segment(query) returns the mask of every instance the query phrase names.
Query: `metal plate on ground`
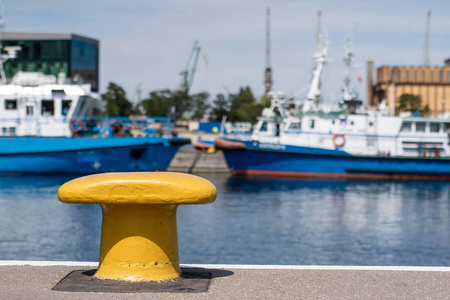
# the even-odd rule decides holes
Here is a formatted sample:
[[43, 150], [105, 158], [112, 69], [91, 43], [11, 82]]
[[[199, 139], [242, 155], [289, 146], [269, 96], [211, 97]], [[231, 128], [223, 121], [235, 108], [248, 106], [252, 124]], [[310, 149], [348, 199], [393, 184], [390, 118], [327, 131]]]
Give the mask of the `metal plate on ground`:
[[92, 277], [96, 271], [94, 268], [93, 270], [77, 270], [73, 271], [60, 281], [56, 286], [51, 289], [54, 291], [79, 292], [99, 292], [122, 293], [192, 293], [207, 292], [212, 274], [209, 271], [201, 269], [182, 269], [182, 276], [171, 281], [153, 282], [128, 282], [116, 280], [100, 279]]

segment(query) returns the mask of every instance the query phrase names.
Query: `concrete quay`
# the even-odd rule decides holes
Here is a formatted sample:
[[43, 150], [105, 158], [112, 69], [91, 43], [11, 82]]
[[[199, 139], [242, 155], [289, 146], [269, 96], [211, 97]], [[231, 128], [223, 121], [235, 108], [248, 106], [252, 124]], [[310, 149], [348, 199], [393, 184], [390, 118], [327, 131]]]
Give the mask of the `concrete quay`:
[[231, 265], [199, 265], [181, 266], [192, 268], [200, 268], [211, 273], [211, 280], [207, 292], [197, 293], [157, 293], [147, 292], [121, 293], [97, 292], [70, 292], [52, 291], [53, 287], [70, 272], [76, 270], [88, 270], [96, 268], [97, 263], [63, 262], [22, 262], [0, 261], [0, 299], [450, 299], [450, 267], [343, 267], [321, 266], [253, 266]]
[[196, 173], [230, 173], [222, 151], [220, 150], [213, 153], [205, 153], [190, 147], [185, 147], [179, 149], [175, 156], [172, 160], [167, 170], [173, 172]]
[[[219, 150], [214, 153], [206, 153], [196, 149], [191, 145], [186, 145], [179, 149], [175, 156], [172, 160], [168, 168], [168, 171], [190, 173], [229, 173], [228, 166], [221, 150]], [[213, 141], [219, 134], [207, 133], [203, 133], [201, 134], [184, 130], [177, 130], [180, 137], [186, 138], [190, 139], [192, 143], [200, 139], [207, 141]]]

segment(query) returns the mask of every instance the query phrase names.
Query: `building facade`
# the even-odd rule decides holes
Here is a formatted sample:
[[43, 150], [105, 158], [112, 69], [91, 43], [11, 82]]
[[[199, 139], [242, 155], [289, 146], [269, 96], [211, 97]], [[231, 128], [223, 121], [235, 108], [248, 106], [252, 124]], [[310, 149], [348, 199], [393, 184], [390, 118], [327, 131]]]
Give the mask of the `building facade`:
[[4, 65], [6, 76], [9, 81], [18, 71], [42, 72], [45, 74], [51, 74], [57, 76], [61, 72], [65, 73], [66, 77], [73, 82], [90, 83], [93, 91], [98, 91], [99, 87], [99, 41], [97, 40], [73, 34], [32, 33], [9, 32], [2, 33], [3, 48], [7, 46], [20, 46], [21, 50], [17, 54], [16, 59], [6, 61]]
[[433, 115], [450, 111], [450, 59], [445, 62], [443, 67], [435, 66], [382, 66], [377, 69], [376, 76], [377, 81], [372, 90], [372, 97], [370, 97], [368, 103], [373, 106], [385, 100], [391, 113], [396, 112], [396, 108], [399, 104], [400, 95], [407, 94], [419, 95], [422, 99], [422, 107], [428, 105]]

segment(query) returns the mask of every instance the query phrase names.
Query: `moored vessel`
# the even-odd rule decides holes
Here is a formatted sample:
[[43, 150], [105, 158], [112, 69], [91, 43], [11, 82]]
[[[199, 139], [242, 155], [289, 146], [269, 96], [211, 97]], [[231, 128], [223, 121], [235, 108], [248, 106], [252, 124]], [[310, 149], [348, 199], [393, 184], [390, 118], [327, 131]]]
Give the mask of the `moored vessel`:
[[381, 103], [378, 107], [368, 109], [362, 108], [362, 103], [349, 89], [349, 74], [351, 59], [354, 55], [349, 44], [346, 49], [344, 61], [346, 65], [344, 96], [338, 106], [325, 105], [321, 103], [320, 78], [323, 66], [327, 60], [327, 42], [317, 44], [313, 57], [315, 63], [307, 99], [301, 100], [284, 98], [281, 94], [270, 92], [271, 106], [263, 110], [262, 115], [255, 126], [251, 137], [228, 133], [223, 134], [216, 142], [216, 147], [223, 150], [225, 158], [232, 173], [240, 175], [325, 178], [450, 180], [450, 120], [443, 117], [396, 116], [389, 114], [385, 104]]
[[68, 82], [62, 73], [59, 77], [35, 72], [18, 72], [9, 83], [0, 85], [0, 173], [85, 173], [165, 170], [181, 145], [191, 141], [173, 136], [171, 129], [172, 124], [169, 118], [125, 117], [121, 118], [100, 118], [102, 106], [98, 96], [91, 92], [90, 84], [77, 84]]

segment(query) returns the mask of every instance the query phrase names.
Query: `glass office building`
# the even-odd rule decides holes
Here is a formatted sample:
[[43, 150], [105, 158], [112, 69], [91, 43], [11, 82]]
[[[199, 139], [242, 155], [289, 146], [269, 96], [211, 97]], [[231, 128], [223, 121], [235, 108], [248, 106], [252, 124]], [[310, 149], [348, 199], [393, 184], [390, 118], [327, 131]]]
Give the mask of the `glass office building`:
[[58, 76], [58, 73], [64, 72], [68, 78], [74, 82], [81, 82], [90, 83], [93, 91], [98, 91], [99, 87], [99, 41], [94, 39], [84, 37], [72, 34], [25, 33], [5, 32], [2, 35], [3, 53], [6, 46], [20, 46], [21, 50], [17, 54], [17, 58], [13, 60], [8, 60], [5, 64], [5, 72], [8, 79], [12, 78], [17, 71], [26, 71], [41, 72]]

